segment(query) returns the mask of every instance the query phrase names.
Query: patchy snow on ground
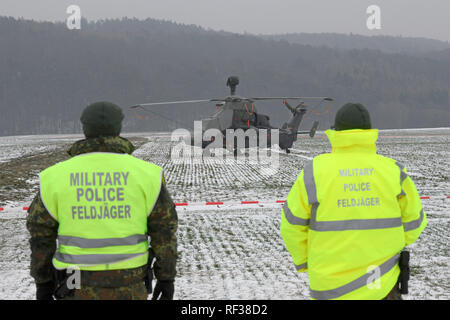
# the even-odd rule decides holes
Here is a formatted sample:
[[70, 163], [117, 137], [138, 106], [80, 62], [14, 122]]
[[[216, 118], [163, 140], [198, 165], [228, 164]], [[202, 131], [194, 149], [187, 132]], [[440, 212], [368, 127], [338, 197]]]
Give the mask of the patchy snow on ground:
[[43, 153], [54, 150], [60, 146], [65, 144], [82, 138], [82, 135], [53, 135], [19, 136], [12, 136], [0, 137], [0, 162], [6, 162], [12, 159], [40, 153]]
[[[177, 207], [179, 219], [178, 242], [179, 259], [177, 269], [175, 299], [309, 299], [308, 275], [296, 273], [290, 257], [283, 244], [279, 231], [281, 204], [266, 204]], [[331, 150], [329, 143], [323, 132], [319, 132], [314, 139], [299, 137], [290, 154], [274, 152], [278, 157], [279, 168], [275, 168], [256, 162], [215, 158], [173, 158], [172, 151], [176, 143], [171, 141], [170, 133], [139, 133], [134, 136], [146, 137], [149, 141], [135, 151], [134, 156], [163, 166], [168, 188], [175, 202], [278, 200], [284, 199], [305, 163], [314, 156]], [[409, 174], [415, 182], [420, 195], [432, 198], [421, 200], [428, 219], [428, 225], [419, 240], [410, 246], [411, 256], [410, 294], [404, 299], [450, 299], [450, 199], [443, 198], [450, 194], [450, 128], [402, 130], [382, 130], [377, 145], [379, 153], [397, 160], [406, 166]], [[35, 294], [34, 282], [29, 273], [29, 247], [23, 207], [28, 206], [32, 195], [25, 201], [19, 202], [12, 198], [7, 200], [4, 210], [0, 212], [0, 299], [33, 299]], [[48, 136], [0, 137], [0, 162], [43, 152], [50, 152], [56, 148], [80, 138], [79, 136], [56, 135]], [[31, 191], [38, 183], [37, 176], [28, 179]]]

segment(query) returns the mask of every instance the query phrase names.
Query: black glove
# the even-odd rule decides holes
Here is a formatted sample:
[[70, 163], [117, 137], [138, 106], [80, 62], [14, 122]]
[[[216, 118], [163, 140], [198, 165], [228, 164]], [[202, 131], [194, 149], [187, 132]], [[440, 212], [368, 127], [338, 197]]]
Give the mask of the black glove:
[[153, 300], [173, 300], [174, 290], [174, 280], [158, 280], [153, 291], [152, 301]]
[[51, 281], [41, 284], [36, 284], [36, 300], [54, 300], [53, 298], [53, 294], [55, 289], [55, 285], [53, 281]]

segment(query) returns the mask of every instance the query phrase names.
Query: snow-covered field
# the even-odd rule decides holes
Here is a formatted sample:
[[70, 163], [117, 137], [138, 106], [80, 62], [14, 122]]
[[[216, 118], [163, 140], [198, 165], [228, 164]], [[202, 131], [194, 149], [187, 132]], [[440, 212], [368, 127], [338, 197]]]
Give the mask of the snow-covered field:
[[[309, 299], [307, 274], [297, 274], [279, 234], [280, 212], [281, 205], [246, 204], [242, 205], [178, 207], [179, 223], [178, 239], [179, 247], [178, 275], [176, 281], [175, 299]], [[421, 195], [432, 197], [421, 201], [428, 217], [428, 226], [418, 241], [410, 246], [411, 256], [410, 294], [405, 299], [450, 299], [449, 267], [450, 263], [450, 200], [443, 197], [450, 194], [450, 127], [439, 129], [391, 130], [380, 131], [378, 146], [379, 153], [396, 159], [405, 164]], [[279, 167], [276, 172], [257, 163], [212, 160], [194, 161], [190, 159], [174, 161], [171, 157], [171, 148], [175, 145], [170, 140], [170, 134], [133, 134], [123, 135], [145, 137], [149, 140], [134, 152], [135, 156], [162, 166], [172, 198], [177, 202], [268, 200], [284, 199], [305, 162], [316, 155], [331, 151], [328, 141], [323, 133], [319, 132], [314, 139], [299, 137], [290, 155], [279, 154]], [[33, 196], [31, 192], [20, 201], [6, 196], [0, 216], [0, 299], [33, 299], [35, 292], [33, 280], [29, 275], [29, 255], [28, 234], [25, 227], [25, 214], [21, 207], [28, 206]], [[79, 138], [75, 135], [48, 136], [0, 137], [0, 162], [7, 163], [21, 157], [26, 157], [38, 153], [51, 153]], [[28, 178], [29, 190], [36, 190], [38, 181], [36, 172]]]
[[59, 146], [65, 145], [68, 142], [83, 138], [82, 135], [45, 135], [35, 136], [31, 135], [29, 136], [12, 136], [0, 137], [0, 162], [6, 162], [12, 159], [35, 154], [47, 152], [55, 149]]

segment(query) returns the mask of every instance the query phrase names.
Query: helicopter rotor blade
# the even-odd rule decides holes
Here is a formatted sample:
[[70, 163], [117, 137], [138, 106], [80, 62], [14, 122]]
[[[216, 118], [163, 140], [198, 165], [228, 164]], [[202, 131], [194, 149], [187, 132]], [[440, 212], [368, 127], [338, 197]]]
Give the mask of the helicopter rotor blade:
[[333, 101], [333, 99], [328, 97], [254, 97], [249, 99], [256, 100], [294, 100], [292, 99], [299, 100], [318, 100]]
[[295, 113], [295, 108], [293, 108], [284, 98], [283, 100], [283, 104], [293, 113]]
[[129, 107], [132, 109], [140, 107], [158, 105], [163, 105], [180, 104], [197, 103], [204, 102], [223, 101], [225, 101], [222, 99], [204, 99], [200, 100], [194, 100], [182, 101], [162, 102], [147, 103], [139, 104]]
[[[158, 102], [138, 104], [136, 105], [130, 106], [130, 109], [141, 108], [148, 106], [162, 105], [185, 104], [193, 103], [212, 102], [226, 102], [229, 98], [216, 98], [212, 99], [189, 100], [181, 101]], [[266, 100], [284, 100], [282, 101], [291, 100], [314, 100], [331, 101], [335, 101], [331, 98], [327, 97], [256, 97], [254, 98], [239, 98], [239, 99], [251, 102], [261, 100], [259, 101]]]

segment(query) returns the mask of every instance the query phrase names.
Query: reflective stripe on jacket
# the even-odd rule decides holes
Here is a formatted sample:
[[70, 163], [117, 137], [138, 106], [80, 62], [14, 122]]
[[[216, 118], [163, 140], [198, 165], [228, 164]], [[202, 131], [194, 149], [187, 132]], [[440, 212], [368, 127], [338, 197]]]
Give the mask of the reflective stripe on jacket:
[[332, 152], [317, 156], [304, 167], [289, 193], [282, 210], [281, 225], [281, 234], [299, 272], [308, 271], [311, 297], [315, 299], [383, 299], [396, 284], [400, 271], [398, 265], [399, 253], [403, 248], [416, 240], [426, 225], [426, 217], [421, 205], [421, 201], [414, 184], [407, 174], [403, 166], [395, 161], [377, 154], [375, 145], [378, 135], [378, 130], [364, 130], [326, 131], [332, 146]]
[[147, 263], [148, 255], [147, 219], [157, 200], [161, 186], [162, 168], [126, 154], [94, 152], [80, 155], [59, 163], [43, 171], [40, 176], [41, 198], [47, 210], [59, 222], [58, 237], [58, 248], [53, 259], [54, 266], [58, 269], [64, 269], [71, 266], [77, 266], [82, 270], [109, 270], [137, 268]]

